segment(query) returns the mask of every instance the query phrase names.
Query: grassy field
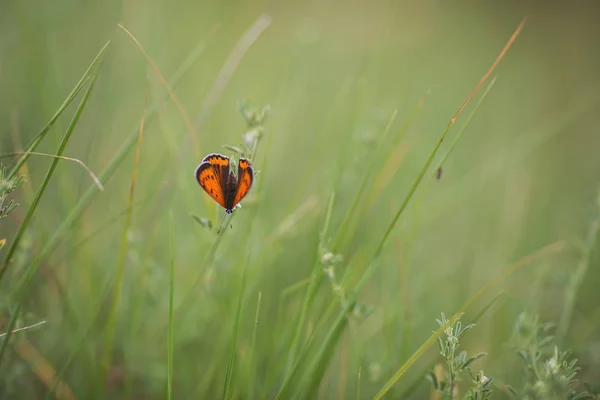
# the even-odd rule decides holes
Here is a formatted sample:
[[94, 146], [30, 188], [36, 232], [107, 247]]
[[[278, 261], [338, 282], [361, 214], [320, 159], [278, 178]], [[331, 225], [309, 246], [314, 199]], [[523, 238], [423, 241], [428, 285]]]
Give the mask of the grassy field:
[[[599, 7], [592, 2], [392, 2], [388, 1], [312, 2], [179, 2], [87, 1], [21, 2], [9, 0], [0, 4], [0, 160], [4, 167], [0, 182], [0, 398], [13, 399], [355, 399], [559, 399], [600, 398], [600, 150], [600, 45]], [[256, 174], [253, 188], [230, 218], [198, 185], [193, 172], [206, 154], [218, 152], [233, 158], [250, 157]], [[525, 25], [503, 57], [498, 57], [525, 16]]]

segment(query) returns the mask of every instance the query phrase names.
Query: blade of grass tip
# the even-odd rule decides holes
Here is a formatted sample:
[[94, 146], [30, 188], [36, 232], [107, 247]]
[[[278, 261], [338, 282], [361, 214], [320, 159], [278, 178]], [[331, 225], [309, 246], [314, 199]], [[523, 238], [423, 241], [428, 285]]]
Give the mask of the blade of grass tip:
[[[386, 166], [390, 165], [395, 151], [397, 151], [399, 145], [402, 139], [423, 106], [431, 91], [428, 91], [419, 101], [413, 109], [398, 132], [392, 144], [390, 145], [385, 153], [383, 167], [373, 179], [372, 187], [381, 188], [387, 186], [381, 183], [388, 172], [385, 167]], [[375, 199], [380, 197], [378, 190], [372, 190], [367, 201], [371, 206]]]
[[172, 399], [173, 386], [172, 382], [173, 376], [173, 321], [174, 287], [174, 252], [175, 247], [174, 232], [173, 213], [170, 209], [169, 218], [170, 253], [169, 274], [169, 316], [168, 339], [168, 373], [167, 377], [168, 387], [168, 392], [167, 396], [169, 400]]
[[[448, 319], [448, 323], [454, 318], [465, 311], [485, 294], [493, 287], [499, 284], [515, 272], [523, 267], [532, 263], [532, 262], [557, 253], [564, 249], [564, 242], [556, 242], [541, 248], [541, 249], [522, 258], [504, 271], [495, 279], [485, 285], [477, 292], [455, 313], [453, 317]], [[381, 399], [391, 388], [406, 372], [423, 354], [432, 344], [436, 342], [437, 338], [448, 324], [446, 324], [434, 332], [409, 358], [386, 383], [373, 399]]]
[[[97, 187], [92, 185], [83, 195], [67, 217], [63, 221], [61, 225], [55, 230], [53, 234], [38, 253], [30, 265], [29, 277], [25, 284], [27, 285], [33, 275], [39, 266], [42, 259], [53, 250], [62, 236], [71, 226], [81, 214], [96, 192]], [[138, 134], [137, 126], [130, 134], [110, 161], [107, 166], [100, 174], [100, 179], [105, 182], [109, 180], [136, 141]], [[185, 72], [192, 66], [194, 62], [203, 52], [206, 47], [206, 43], [203, 40], [175, 72], [171, 78], [171, 86], [175, 86], [181, 79]], [[153, 103], [148, 112], [147, 121], [153, 116], [159, 106], [166, 99], [162, 99]], [[3, 353], [3, 351], [0, 351], [0, 360]]]
[[222, 398], [225, 400], [230, 396], [231, 384], [235, 359], [235, 355], [237, 342], [237, 338], [239, 330], [239, 324], [241, 316], [241, 312], [246, 283], [246, 278], [248, 266], [250, 262], [250, 253], [248, 259], [243, 269], [239, 296], [238, 298], [236, 314], [233, 331], [232, 340], [229, 356], [226, 370], [226, 374]]
[[104, 351], [102, 359], [102, 366], [106, 375], [109, 371], [111, 360], [113, 343], [116, 326], [116, 320], [118, 312], [123, 281], [125, 263], [127, 258], [128, 244], [127, 236], [131, 225], [133, 209], [134, 196], [138, 170], [139, 161], [148, 101], [148, 93], [149, 75], [147, 75], [146, 80], [143, 110], [137, 143], [133, 169], [130, 184], [130, 188], [128, 202], [128, 208], [121, 237], [121, 244], [116, 269], [114, 290], [109, 312], [105, 327]]
[[[80, 198], [69, 214], [57, 228], [49, 239], [35, 257], [33, 264], [38, 265], [40, 261], [54, 249], [61, 238], [80, 216], [89, 202], [96, 193], [97, 187], [92, 185]], [[128, 136], [104, 169], [100, 174], [99, 179], [106, 183], [112, 176], [116, 170], [120, 165], [136, 142], [138, 137], [139, 125], [137, 125]], [[172, 76], [170, 81], [171, 87], [175, 87], [187, 71], [204, 51], [207, 45], [204, 39], [192, 52], [189, 57], [185, 60]], [[156, 111], [165, 100], [169, 98], [168, 95], [163, 98], [154, 102], [147, 112], [146, 124], [155, 116]]]
[[136, 37], [126, 28], [122, 24], [118, 24], [118, 27], [124, 31], [132, 40], [138, 48], [150, 66], [156, 76], [167, 91], [170, 97], [173, 101], [181, 116], [184, 121], [189, 136], [194, 148], [197, 157], [200, 157], [200, 149], [198, 140], [194, 133], [194, 129], [187, 112], [180, 101], [172, 88], [162, 74], [159, 69], [150, 57]]
[[256, 354], [255, 353], [256, 336], [259, 320], [261, 300], [262, 296], [262, 292], [259, 292], [258, 297], [255, 317], [252, 338], [250, 352], [250, 366], [251, 370], [250, 377], [250, 388], [248, 392], [251, 400], [255, 397], [254, 390], [255, 379], [256, 375], [254, 366], [255, 358]]
[[376, 250], [369, 266], [361, 278], [357, 286], [356, 293], [361, 289], [368, 280], [368, 279], [375, 271], [378, 265], [375, 261], [379, 256], [385, 245], [389, 236], [394, 228], [420, 184], [445, 138], [458, 117], [494, 70], [506, 53], [524, 26], [526, 18], [521, 21], [521, 22], [511, 37], [490, 68], [476, 86], [451, 119], [438, 141], [430, 153], [427, 160], [412, 185], [394, 217], [383, 236]]
[[[87, 75], [96, 64], [101, 61], [110, 42], [109, 40], [98, 53], [76, 86], [47, 125], [27, 147], [27, 152], [31, 152], [35, 148], [67, 106], [75, 97], [83, 87], [87, 79]], [[16, 236], [7, 252], [3, 265], [9, 264], [15, 251], [36, 207], [40, 197], [44, 190], [48, 182], [44, 180], [42, 192], [39, 191], [34, 198], [26, 216]], [[81, 102], [73, 118], [65, 136], [66, 140], [61, 151], [59, 146], [60, 154], [56, 155], [61, 156], [82, 110], [82, 103], [84, 107], [87, 100]], [[10, 172], [8, 176], [13, 177], [25, 162], [30, 155], [24, 154]], [[53, 172], [58, 160], [56, 158], [51, 165], [51, 171]], [[1, 281], [7, 268], [3, 268], [0, 272], [0, 283]], [[89, 96], [89, 85], [87, 93]], [[49, 175], [45, 177], [49, 179]], [[90, 84], [92, 86], [93, 80]]]
[[[67, 97], [50, 120], [38, 134], [25, 148], [25, 152], [30, 152], [34, 150], [50, 129], [58, 118], [66, 108], [74, 99], [90, 78], [89, 74], [92, 69], [103, 56], [110, 43], [108, 40], [98, 53]], [[9, 177], [14, 177], [24, 163], [25, 163], [29, 156], [25, 153], [24, 157], [20, 158], [10, 172]]]
[[323, 274], [320, 267], [320, 261], [321, 253], [326, 247], [326, 242], [334, 204], [335, 200], [335, 192], [332, 192], [325, 218], [324, 225], [319, 237], [319, 247], [315, 253], [317, 258], [314, 263], [309, 285], [305, 293], [300, 313], [297, 320], [289, 352], [286, 371], [288, 375], [295, 362], [297, 350], [302, 332], [302, 328], [304, 324], [308, 310], [312, 304], [315, 295], [323, 277]]
[[[456, 146], [469, 125], [472, 120], [477, 113], [491, 89], [494, 85], [496, 81], [497, 77], [494, 77], [490, 82], [480, 98], [476, 104], [475, 108], [471, 112], [468, 116], [464, 124], [455, 137], [446, 153], [443, 156], [437, 165], [434, 169], [434, 171], [439, 171], [443, 166], [443, 165]], [[434, 175], [431, 175], [428, 183], [432, 181]]]
[[562, 344], [568, 331], [570, 325], [572, 314], [580, 287], [589, 267], [593, 250], [597, 242], [598, 234], [600, 230], [600, 190], [597, 199], [597, 211], [598, 215], [594, 221], [590, 224], [586, 240], [583, 245], [581, 257], [573, 274], [572, 274], [565, 293], [565, 300], [556, 335], [558, 344]]
[[[5, 265], [8, 265], [17, 247], [24, 232], [36, 209], [38, 203], [44, 193], [53, 174], [59, 160], [54, 158], [29, 208], [25, 218], [12, 244], [7, 253], [5, 260]], [[99, 72], [101, 68], [103, 57], [99, 59], [98, 67], [95, 71], [89, 84], [73, 116], [57, 150], [57, 155], [62, 155], [85, 107], [93, 89]], [[0, 350], [0, 361], [1, 361], [11, 337], [11, 332], [14, 328], [17, 319], [19, 315], [22, 303], [24, 299], [27, 288], [36, 271], [35, 264], [31, 263], [25, 274], [22, 285], [17, 289], [16, 306], [8, 326], [8, 333], [3, 341]], [[7, 268], [0, 270], [0, 282], [2, 278]]]
[[9, 157], [17, 155], [26, 154], [30, 155], [43, 156], [55, 158], [63, 160], [72, 161], [77, 163], [84, 168], [92, 180], [95, 185], [97, 186], [100, 191], [104, 191], [104, 188], [100, 181], [96, 175], [85, 163], [78, 159], [70, 157], [63, 156], [59, 156], [51, 154], [36, 152], [17, 152], [13, 153], [4, 154], [0, 155], [0, 158]]
[[[219, 100], [221, 95], [237, 68], [241, 60], [261, 34], [269, 27], [272, 21], [271, 17], [267, 15], [261, 15], [247, 31], [242, 36], [236, 45], [232, 50], [227, 59], [222, 67], [209, 92], [204, 99], [199, 115], [194, 123], [195, 131], [201, 132], [204, 122], [210, 111]], [[186, 146], [182, 144], [182, 149]]]
[[[373, 156], [364, 173], [362, 179], [351, 205], [346, 214], [334, 241], [333, 249], [337, 250], [338, 243], [346, 231], [348, 225], [354, 214], [366, 187], [368, 180], [375, 165], [379, 160], [377, 157]], [[383, 134], [373, 155], [377, 155], [381, 152], [393, 124], [397, 115], [398, 110], [395, 108], [384, 130]]]
[[488, 304], [483, 307], [475, 316], [469, 323], [470, 324], [474, 324], [481, 319], [481, 318], [492, 306], [494, 304], [505, 294], [504, 290], [500, 290], [488, 303]]

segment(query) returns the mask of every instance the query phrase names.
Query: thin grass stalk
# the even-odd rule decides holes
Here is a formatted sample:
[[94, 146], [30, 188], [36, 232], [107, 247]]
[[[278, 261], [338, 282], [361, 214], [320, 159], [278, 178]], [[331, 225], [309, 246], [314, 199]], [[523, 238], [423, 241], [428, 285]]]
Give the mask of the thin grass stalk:
[[360, 400], [361, 394], [361, 368], [359, 365], [357, 380], [357, 394], [356, 396], [357, 400]]
[[[62, 237], [79, 217], [98, 190], [95, 185], [91, 185], [85, 193], [81, 197], [70, 213], [56, 230], [36, 257], [37, 263], [52, 251]], [[132, 131], [115, 154], [106, 167], [100, 172], [99, 179], [106, 184], [110, 179], [137, 141], [139, 130], [139, 124]], [[202, 54], [206, 47], [206, 43], [203, 40], [197, 47], [175, 72], [169, 82], [174, 88], [197, 58]], [[157, 110], [168, 97], [168, 95], [162, 99], [155, 101], [148, 109], [145, 123], [149, 123], [154, 116]]]
[[[98, 53], [78, 83], [49, 122], [27, 147], [25, 154], [19, 160], [9, 173], [8, 176], [13, 177], [19, 170], [39, 143], [68, 105], [72, 101], [87, 82], [88, 74], [91, 70], [103, 56], [110, 42], [107, 42], [104, 46]], [[14, 254], [27, 227], [41, 197], [57, 164], [58, 159], [54, 159], [49, 170], [50, 176], [46, 175], [40, 189], [36, 194], [25, 218], [18, 231], [16, 236], [7, 251], [4, 261], [2, 265], [8, 266]], [[61, 156], [73, 130], [79, 118], [77, 110], [65, 135], [67, 142], [62, 141], [59, 147], [60, 153], [56, 156]], [[1, 282], [7, 269], [3, 267], [0, 271], [0, 282]], [[82, 110], [79, 107], [87, 101], [87, 97], [85, 102], [81, 102], [78, 108], [79, 114]], [[89, 85], [86, 93], [89, 93]], [[91, 81], [90, 86], [94, 83]]]
[[[37, 146], [59, 117], [66, 108], [78, 94], [90, 78], [89, 73], [103, 55], [110, 43], [108, 40], [88, 67], [80, 79], [56, 112], [50, 120], [32, 141], [25, 147], [24, 152], [32, 152]], [[20, 158], [10, 172], [8, 176], [12, 178], [16, 175], [19, 170], [29, 157], [29, 154], [24, 154], [24, 156]]]
[[[454, 124], [457, 118], [462, 112], [479, 89], [487, 79], [504, 56], [524, 26], [525, 18], [513, 34], [490, 68], [451, 119], [438, 141], [432, 150], [423, 167], [413, 183], [410, 189], [384, 234], [366, 270], [359, 280], [353, 292], [355, 296], [359, 292], [378, 267], [377, 261], [391, 233], [400, 217], [403, 213], [420, 184], [423, 178], [430, 166], [436, 154], [449, 131]], [[334, 325], [330, 330], [327, 337], [332, 339], [340, 336], [335, 334], [338, 326]], [[342, 314], [348, 313], [348, 309], [344, 308]], [[328, 344], [333, 347], [333, 342]], [[312, 374], [317, 380], [316, 374]], [[409, 361], [413, 359], [412, 356]]]
[[315, 253], [316, 259], [313, 263], [313, 268], [309, 284], [304, 297], [301, 310], [299, 315], [297, 321], [290, 348], [288, 355], [287, 370], [288, 375], [296, 360], [296, 355], [302, 330], [308, 310], [312, 304], [314, 297], [323, 277], [323, 274], [320, 267], [321, 266], [319, 258], [321, 251], [327, 246], [325, 246], [335, 199], [335, 192], [332, 192], [326, 214], [323, 228], [320, 234], [318, 248]]
[[354, 307], [355, 302], [348, 302], [343, 308], [342, 312], [338, 316], [328, 332], [311, 364], [307, 369], [308, 372], [303, 376], [301, 387], [306, 388], [304, 392], [306, 397], [310, 398], [314, 398], [319, 385], [323, 377], [335, 350], [335, 346], [343, 332], [348, 322], [348, 315]]
[[379, 160], [377, 156], [382, 150], [398, 112], [396, 108], [393, 112], [385, 128], [376, 150], [371, 158], [367, 168], [366, 168], [352, 203], [346, 214], [342, 223], [338, 231], [338, 234], [334, 242], [333, 248], [336, 249], [338, 244], [345, 232], [352, 218], [361, 199], [367, 184], [369, 178], [375, 165]]
[[357, 292], [364, 286], [379, 264], [375, 261], [379, 256], [397, 222], [407, 206], [420, 184], [445, 138], [457, 119], [494, 70], [518, 36], [525, 24], [527, 18], [524, 18], [519, 25], [491, 66], [458, 110], [450, 120], [447, 126], [429, 155], [426, 162], [411, 187], [407, 195], [404, 199], [392, 221], [389, 225], [375, 252], [371, 263], [357, 284]]
[[[38, 253], [30, 265], [30, 271], [31, 277], [37, 271], [42, 259], [48, 255], [56, 246], [61, 238], [71, 227], [75, 223], [98, 190], [97, 186], [91, 185], [79, 200], [70, 213], [57, 228], [49, 239]], [[106, 167], [100, 174], [99, 179], [106, 183], [110, 178], [124, 159], [131, 148], [136, 142], [139, 128], [135, 128], [133, 132], [129, 135]], [[182, 64], [171, 78], [171, 86], [175, 86], [185, 73], [204, 50], [206, 45], [203, 41]], [[148, 110], [146, 121], [149, 121], [160, 105], [167, 97], [155, 102]], [[30, 277], [24, 284], [28, 284]]]
[[106, 375], [110, 367], [113, 343], [120, 299], [128, 248], [128, 233], [131, 226], [132, 220], [135, 189], [137, 179], [138, 167], [147, 109], [148, 97], [148, 78], [147, 76], [143, 110], [137, 143], [133, 169], [130, 184], [130, 188], [128, 202], [128, 208], [121, 236], [121, 244], [117, 264], [115, 276], [115, 285], [109, 313], [106, 323], [105, 337], [104, 342], [104, 351], [102, 359], [102, 365]]
[[247, 271], [250, 260], [250, 254], [248, 254], [248, 259], [245, 265], [242, 275], [240, 290], [237, 307], [235, 321], [233, 329], [233, 334], [229, 357], [227, 366], [222, 399], [227, 400], [230, 394], [231, 388], [231, 383], [233, 372], [238, 333], [239, 331], [239, 324], [240, 320], [244, 293], [245, 291]]
[[566, 289], [565, 296], [565, 300], [556, 335], [558, 343], [563, 343], [568, 331], [571, 321], [573, 311], [579, 290], [589, 268], [593, 250], [597, 243], [598, 234], [600, 230], [600, 192], [599, 190], [596, 204], [598, 217], [590, 224], [586, 239], [583, 245], [581, 257], [574, 272], [571, 277]]
[[173, 90], [156, 65], [150, 57], [136, 37], [126, 28], [122, 24], [118, 24], [118, 27], [124, 31], [132, 40], [138, 48], [150, 66], [152, 70], [161, 83], [166, 89], [170, 97], [174, 103], [184, 122], [188, 131], [188, 134], [196, 152], [196, 156], [199, 156], [200, 150], [198, 139], [194, 134], [194, 129], [190, 120], [187, 112]]
[[[7, 329], [8, 333], [2, 342], [2, 346], [0, 349], [0, 361], [1, 361], [8, 344], [17, 319], [20, 313], [25, 294], [36, 271], [35, 264], [31, 263], [25, 274], [22, 285], [17, 290], [17, 295], [15, 299], [16, 305]], [[34, 213], [38, 203], [46, 189], [58, 163], [59, 159], [54, 159], [51, 164], [43, 181], [35, 196], [33, 201], [14, 241], [6, 257], [7, 262], [10, 260], [30, 220]], [[61, 142], [57, 151], [58, 156], [62, 155], [78, 122], [93, 89], [100, 69], [102, 64], [103, 57], [101, 56], [96, 70], [76, 110]], [[0, 271], [0, 281], [6, 269], [6, 267]], [[101, 50], [101, 55], [105, 52]]]
[[256, 356], [256, 350], [255, 346], [256, 342], [256, 337], [259, 320], [262, 292], [259, 292], [258, 297], [255, 318], [254, 322], [252, 338], [250, 352], [250, 362], [249, 362], [251, 370], [250, 377], [250, 381], [249, 398], [252, 399], [255, 397], [254, 391], [254, 387], [256, 376], [254, 365]]
[[327, 309], [320, 317], [317, 321], [314, 328], [311, 331], [307, 339], [299, 352], [295, 362], [290, 372], [286, 376], [278, 394], [276, 399], [280, 399], [289, 398], [285, 396], [290, 389], [298, 372], [300, 366], [309, 354], [309, 350], [318, 331], [327, 323], [328, 319], [339, 304], [339, 298], [337, 298], [332, 301]]
[[171, 209], [169, 216], [170, 258], [169, 269], [169, 316], [168, 339], [168, 359], [167, 382], [167, 396], [168, 400], [172, 400], [173, 396], [173, 362], [174, 338], [173, 333], [174, 325], [173, 321], [174, 299], [174, 259], [175, 247], [174, 232], [173, 213]]
[[[474, 108], [469, 114], [465, 122], [451, 143], [448, 149], [437, 164], [432, 170], [438, 172], [436, 171], [440, 171], [446, 161], [457, 145], [459, 141], [486, 98], [489, 93], [494, 85], [496, 81], [497, 77], [494, 77], [488, 85], [480, 98], [477, 102]], [[435, 174], [431, 174], [423, 189], [422, 193], [425, 193], [428, 186], [433, 180]]]

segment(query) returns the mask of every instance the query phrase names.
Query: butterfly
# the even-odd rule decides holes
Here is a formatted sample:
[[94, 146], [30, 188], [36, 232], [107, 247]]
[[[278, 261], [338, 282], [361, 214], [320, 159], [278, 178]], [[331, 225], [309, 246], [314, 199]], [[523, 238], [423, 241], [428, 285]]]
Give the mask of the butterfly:
[[236, 205], [244, 198], [252, 186], [254, 174], [250, 163], [247, 159], [239, 158], [237, 177], [230, 169], [230, 162], [229, 158], [220, 154], [213, 153], [206, 156], [197, 168], [195, 173], [197, 181], [204, 190], [220, 205], [225, 208], [227, 214], [231, 214]]

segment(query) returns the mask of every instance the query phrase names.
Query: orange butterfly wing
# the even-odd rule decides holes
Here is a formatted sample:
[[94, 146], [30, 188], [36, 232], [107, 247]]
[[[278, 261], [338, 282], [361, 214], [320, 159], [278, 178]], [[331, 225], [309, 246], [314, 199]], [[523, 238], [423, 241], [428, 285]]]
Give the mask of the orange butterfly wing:
[[226, 201], [223, 188], [225, 187], [229, 174], [229, 159], [226, 157], [219, 154], [210, 154], [204, 158], [202, 162], [198, 167], [196, 171], [196, 178], [202, 188], [219, 204], [226, 209]]
[[244, 198], [250, 189], [252, 185], [253, 181], [253, 171], [249, 161], [243, 158], [240, 158], [238, 164], [237, 188], [233, 203], [234, 207]]

